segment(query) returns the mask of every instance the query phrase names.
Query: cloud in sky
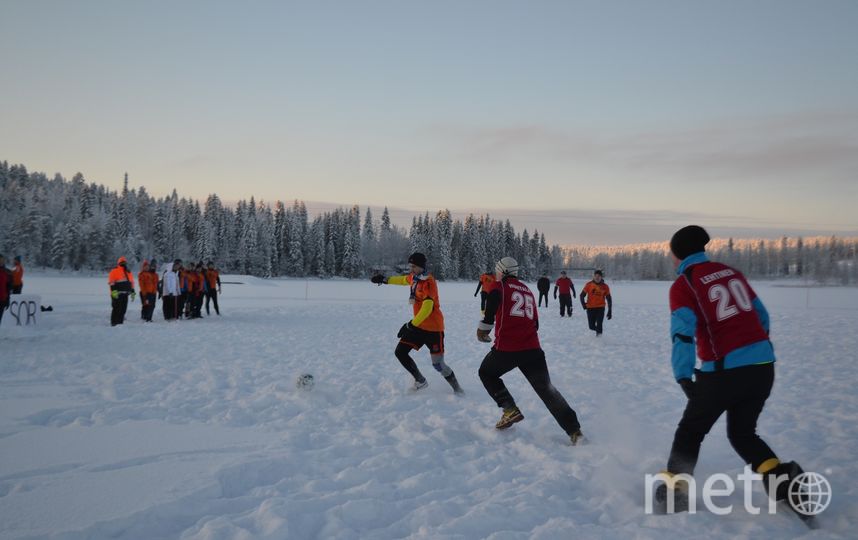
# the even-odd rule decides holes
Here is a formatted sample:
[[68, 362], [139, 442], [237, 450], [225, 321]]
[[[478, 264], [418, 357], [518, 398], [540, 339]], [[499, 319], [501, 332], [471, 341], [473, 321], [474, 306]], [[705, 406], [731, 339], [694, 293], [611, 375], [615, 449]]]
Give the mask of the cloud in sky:
[[425, 131], [439, 148], [439, 159], [451, 157], [464, 161], [483, 162], [502, 162], [518, 160], [546, 160], [575, 166], [584, 164], [611, 170], [644, 171], [678, 177], [693, 182], [715, 178], [736, 180], [817, 181], [844, 186], [853, 185], [858, 177], [858, 111], [821, 111], [762, 118], [736, 119], [694, 129], [656, 131], [612, 137], [537, 124], [526, 124], [491, 127], [435, 126]]

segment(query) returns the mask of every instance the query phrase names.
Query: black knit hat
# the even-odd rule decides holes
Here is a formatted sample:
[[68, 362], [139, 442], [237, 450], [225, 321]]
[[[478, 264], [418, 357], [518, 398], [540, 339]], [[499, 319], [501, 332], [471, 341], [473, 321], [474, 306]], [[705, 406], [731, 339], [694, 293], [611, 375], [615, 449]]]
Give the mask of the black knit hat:
[[426, 269], [427, 261], [426, 256], [419, 252], [414, 252], [408, 259], [408, 263], [413, 264], [421, 268]]
[[671, 251], [678, 259], [682, 260], [692, 254], [705, 251], [705, 245], [709, 242], [710, 237], [706, 230], [697, 225], [689, 225], [678, 230], [672, 237], [670, 241], [670, 247]]

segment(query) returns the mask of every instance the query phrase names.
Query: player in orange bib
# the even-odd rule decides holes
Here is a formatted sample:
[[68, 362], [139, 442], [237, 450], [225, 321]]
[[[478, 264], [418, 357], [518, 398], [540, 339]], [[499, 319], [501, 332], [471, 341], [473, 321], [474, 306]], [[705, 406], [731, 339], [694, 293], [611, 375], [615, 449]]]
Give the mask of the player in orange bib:
[[580, 299], [582, 306], [587, 313], [589, 328], [595, 332], [597, 337], [602, 335], [603, 321], [605, 317], [605, 307], [607, 304], [607, 319], [611, 321], [612, 315], [612, 299], [609, 286], [603, 280], [603, 274], [601, 270], [595, 270], [593, 279], [587, 283], [581, 291], [580, 295]]
[[495, 283], [495, 278], [494, 274], [490, 272], [485, 272], [479, 278], [478, 285], [474, 294], [475, 298], [479, 292], [481, 299], [481, 314], [484, 314], [486, 307], [486, 302], [488, 290], [491, 284]]
[[421, 253], [414, 253], [409, 257], [410, 273], [406, 275], [394, 276], [387, 278], [381, 275], [374, 275], [370, 281], [379, 285], [384, 284], [410, 286], [410, 302], [413, 307], [413, 318], [402, 326], [398, 334], [400, 340], [395, 350], [395, 355], [402, 365], [415, 379], [413, 389], [418, 390], [428, 386], [428, 382], [422, 374], [410, 354], [410, 350], [418, 350], [425, 345], [429, 348], [433, 368], [443, 376], [457, 394], [463, 392], [452, 369], [444, 362], [444, 319], [440, 307], [437, 283], [434, 277], [426, 272], [427, 264], [426, 256]]

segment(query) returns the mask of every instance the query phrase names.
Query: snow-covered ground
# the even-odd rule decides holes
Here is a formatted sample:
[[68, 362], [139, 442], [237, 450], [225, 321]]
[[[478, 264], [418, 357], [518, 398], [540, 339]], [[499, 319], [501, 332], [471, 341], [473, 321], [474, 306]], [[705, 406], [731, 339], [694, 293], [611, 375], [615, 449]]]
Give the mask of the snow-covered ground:
[[[572, 320], [558, 318], [556, 301], [542, 311], [541, 337], [555, 384], [578, 412], [590, 444], [573, 448], [518, 371], [504, 377], [527, 419], [504, 433], [492, 428], [500, 413], [481, 385], [476, 371], [488, 348], [474, 339], [479, 306], [471, 283], [441, 283], [439, 292], [447, 323], [447, 358], [467, 393], [459, 399], [431, 367], [425, 350], [415, 354], [431, 385], [419, 393], [409, 392], [410, 378], [392, 355], [399, 326], [410, 317], [407, 288], [343, 281], [268, 281], [242, 276], [227, 276], [221, 301], [223, 316], [177, 323], [140, 323], [138, 302], [130, 305], [127, 325], [111, 329], [105, 278], [27, 275], [25, 292], [40, 294], [55, 310], [41, 315], [37, 328], [16, 328], [7, 313], [0, 328], [0, 538], [240, 539], [247, 538], [333, 539], [406, 538], [518, 539], [591, 538], [854, 538], [858, 520], [858, 374], [858, 289], [832, 288], [810, 289], [754, 284], [771, 312], [778, 362], [776, 386], [760, 422], [760, 432], [777, 452], [829, 477], [834, 487], [833, 505], [821, 516], [822, 529], [811, 532], [790, 513], [749, 515], [737, 492], [732, 515], [646, 516], [643, 507], [643, 475], [662, 469], [685, 400], [669, 369], [667, 283], [612, 283], [616, 314], [600, 340], [588, 331], [578, 305]], [[704, 444], [697, 475], [740, 472], [742, 464], [726, 440], [722, 418]], [[294, 381], [302, 371], [314, 374], [317, 384], [311, 392], [297, 389]], [[753, 499], [761, 507], [765, 496], [758, 488]]]

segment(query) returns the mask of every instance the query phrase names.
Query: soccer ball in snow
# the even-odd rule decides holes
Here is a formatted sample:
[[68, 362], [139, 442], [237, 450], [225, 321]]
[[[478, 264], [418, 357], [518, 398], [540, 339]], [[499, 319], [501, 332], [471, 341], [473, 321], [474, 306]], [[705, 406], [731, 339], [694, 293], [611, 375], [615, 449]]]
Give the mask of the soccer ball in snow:
[[309, 390], [313, 388], [314, 384], [314, 379], [313, 375], [309, 374], [302, 374], [298, 376], [296, 383], [297, 388], [305, 390]]

